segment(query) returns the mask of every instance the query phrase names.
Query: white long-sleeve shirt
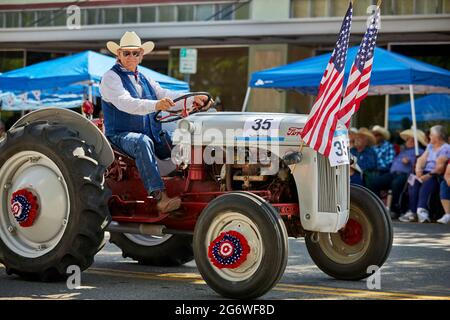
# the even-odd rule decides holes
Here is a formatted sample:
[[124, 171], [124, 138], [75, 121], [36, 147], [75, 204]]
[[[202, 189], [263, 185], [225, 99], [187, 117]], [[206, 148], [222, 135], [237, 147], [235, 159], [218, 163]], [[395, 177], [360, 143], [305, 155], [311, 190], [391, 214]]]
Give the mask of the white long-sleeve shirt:
[[[174, 99], [184, 94], [184, 93], [177, 92], [162, 88], [157, 82], [146, 77], [153, 89], [158, 100], [150, 100], [133, 98], [127, 90], [123, 86], [120, 76], [110, 69], [104, 75], [101, 81], [99, 88], [102, 99], [112, 104], [121, 111], [131, 114], [140, 115], [145, 115], [156, 111], [156, 105], [159, 99], [166, 98]], [[140, 97], [143, 91], [141, 84], [136, 81], [134, 75], [128, 75], [131, 81], [135, 87]], [[178, 101], [173, 109], [180, 110], [185, 101]], [[187, 105], [189, 106], [193, 103], [193, 98], [188, 98]]]

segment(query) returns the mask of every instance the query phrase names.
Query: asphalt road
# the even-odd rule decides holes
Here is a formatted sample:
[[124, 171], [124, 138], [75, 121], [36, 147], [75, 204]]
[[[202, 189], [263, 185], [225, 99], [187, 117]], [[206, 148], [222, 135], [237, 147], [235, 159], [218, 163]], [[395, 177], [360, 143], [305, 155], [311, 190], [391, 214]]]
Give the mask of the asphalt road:
[[[387, 299], [391, 300], [408, 299], [450, 299], [450, 226], [434, 224], [404, 224], [397, 222], [394, 225], [394, 245], [389, 258], [380, 271], [380, 289], [368, 289], [366, 280], [353, 282], [339, 281], [329, 277], [316, 267], [308, 254], [303, 239], [290, 239], [290, 248], [289, 261], [284, 275], [279, 284], [263, 297], [263, 299]], [[193, 262], [174, 268], [161, 268], [142, 266], [129, 259], [122, 258], [120, 248], [108, 243], [96, 257], [94, 265], [82, 274], [80, 288], [71, 290], [63, 283], [41, 283], [24, 281], [15, 276], [8, 276], [0, 263], [0, 299], [157, 299], [161, 300], [174, 299], [185, 299], [214, 300], [222, 298], [209, 288], [201, 278]]]

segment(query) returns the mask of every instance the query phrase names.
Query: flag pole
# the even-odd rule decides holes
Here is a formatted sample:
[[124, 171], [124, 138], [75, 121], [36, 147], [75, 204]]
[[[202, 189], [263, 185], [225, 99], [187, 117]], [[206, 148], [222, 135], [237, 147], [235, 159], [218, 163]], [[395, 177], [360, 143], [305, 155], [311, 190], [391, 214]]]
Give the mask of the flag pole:
[[410, 101], [411, 109], [413, 124], [413, 130], [415, 153], [417, 157], [419, 154], [418, 146], [417, 129], [416, 113], [415, 108], [414, 92], [413, 85], [411, 84], [409, 85], [410, 95]]
[[251, 87], [249, 86], [247, 89], [243, 104], [241, 112], [245, 112], [246, 110], [250, 95], [251, 91]]
[[[303, 142], [303, 140], [300, 136], [300, 143], [301, 143], [299, 152], [301, 157], [302, 154], [303, 148], [306, 145]], [[297, 164], [298, 163], [294, 163], [294, 166], [292, 168], [291, 173], [294, 174], [295, 168], [295, 167]]]

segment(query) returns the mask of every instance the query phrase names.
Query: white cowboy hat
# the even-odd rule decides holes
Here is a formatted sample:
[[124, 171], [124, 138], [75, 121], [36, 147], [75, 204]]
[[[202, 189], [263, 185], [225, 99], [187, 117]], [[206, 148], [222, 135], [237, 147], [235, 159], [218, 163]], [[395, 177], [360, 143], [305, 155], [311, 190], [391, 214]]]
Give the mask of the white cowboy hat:
[[[424, 132], [423, 131], [418, 129], [417, 132], [417, 138], [420, 143], [424, 146], [428, 145], [427, 144], [426, 136]], [[410, 137], [414, 138], [414, 133], [412, 129], [408, 129], [401, 132], [400, 135], [401, 138], [406, 141], [408, 137]]]
[[143, 55], [150, 53], [154, 49], [155, 45], [151, 40], [142, 44], [140, 37], [134, 32], [126, 31], [120, 40], [120, 45], [112, 41], [108, 41], [106, 45], [109, 50], [116, 56], [119, 49], [136, 49], [140, 48], [144, 50]]
[[390, 132], [386, 129], [385, 128], [378, 125], [376, 125], [372, 128], [372, 132], [375, 133], [375, 132], [381, 134], [384, 138], [385, 140], [389, 140], [390, 138]]

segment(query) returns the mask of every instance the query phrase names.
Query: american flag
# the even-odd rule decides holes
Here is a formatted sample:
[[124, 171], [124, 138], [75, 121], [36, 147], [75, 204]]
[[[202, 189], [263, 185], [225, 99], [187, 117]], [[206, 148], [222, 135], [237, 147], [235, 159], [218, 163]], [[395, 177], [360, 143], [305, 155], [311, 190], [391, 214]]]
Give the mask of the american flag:
[[361, 101], [366, 97], [368, 93], [371, 74], [374, 57], [374, 52], [378, 31], [377, 25], [378, 26], [380, 18], [380, 11], [379, 6], [368, 28], [360, 45], [357, 55], [353, 64], [351, 70], [341, 107], [337, 117], [339, 121], [349, 127], [352, 115], [360, 108]]
[[334, 131], [332, 128], [336, 114], [339, 110], [342, 95], [344, 71], [347, 54], [353, 10], [351, 1], [343, 22], [336, 45], [319, 86], [317, 100], [313, 106], [301, 135], [303, 141], [316, 151], [328, 156]]

